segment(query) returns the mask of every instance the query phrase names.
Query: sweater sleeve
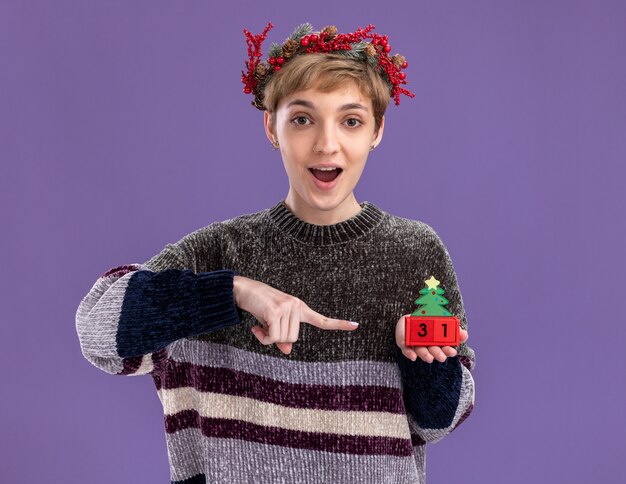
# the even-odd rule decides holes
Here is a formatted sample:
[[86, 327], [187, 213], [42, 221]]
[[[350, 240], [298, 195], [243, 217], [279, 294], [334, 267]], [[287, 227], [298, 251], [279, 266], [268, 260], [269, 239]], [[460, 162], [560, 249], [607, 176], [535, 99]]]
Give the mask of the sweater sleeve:
[[[474, 382], [471, 372], [475, 365], [475, 352], [463, 342], [457, 349], [457, 356], [449, 358], [444, 362], [427, 363], [418, 358], [414, 362], [405, 357], [396, 346], [396, 355], [402, 380], [405, 404], [412, 434], [416, 434], [423, 442], [436, 442], [451, 432], [463, 422], [473, 410], [475, 393]], [[467, 319], [451, 258], [445, 246], [434, 231], [429, 227], [427, 244], [430, 248], [424, 261], [430, 269], [428, 273], [437, 276], [446, 292], [446, 297], [449, 301], [448, 310], [460, 319], [461, 328], [468, 330]]]
[[[100, 276], [80, 303], [76, 315], [76, 327], [82, 352], [86, 359], [105, 372], [118, 375], [139, 375], [149, 373], [167, 356], [168, 345], [177, 340], [235, 325], [240, 322], [240, 313], [234, 302], [233, 289], [233, 279], [235, 272], [223, 268], [199, 273], [198, 254], [194, 254], [194, 244], [198, 244], [197, 234], [191, 234], [175, 244], [167, 244], [163, 250], [146, 262], [117, 266]], [[217, 265], [218, 261], [219, 242], [217, 235], [208, 238], [205, 233], [201, 251], [213, 254], [210, 261], [204, 261], [204, 266]]]

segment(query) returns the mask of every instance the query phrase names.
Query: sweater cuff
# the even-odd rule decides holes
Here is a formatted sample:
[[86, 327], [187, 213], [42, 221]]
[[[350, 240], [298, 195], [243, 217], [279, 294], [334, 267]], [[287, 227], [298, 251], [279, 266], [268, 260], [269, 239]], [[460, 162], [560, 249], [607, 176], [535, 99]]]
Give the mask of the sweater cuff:
[[413, 362], [403, 355], [400, 349], [396, 346], [396, 357], [400, 371], [404, 389], [404, 397], [406, 409], [415, 419], [421, 428], [440, 429], [448, 427], [453, 421], [459, 402], [463, 375], [459, 356], [449, 357], [442, 363], [435, 360], [431, 363], [427, 363], [418, 358]]
[[229, 270], [221, 270], [196, 274], [190, 270], [168, 269], [160, 272], [144, 271], [136, 271], [129, 281], [123, 300], [116, 339], [119, 357], [139, 356], [159, 350], [176, 340], [210, 332], [238, 324], [241, 320], [235, 304], [233, 292], [233, 282], [234, 272]]
[[196, 303], [188, 305], [192, 310], [191, 319], [193, 323], [192, 336], [232, 326], [241, 322], [240, 314], [234, 300], [233, 285], [233, 278], [236, 273], [230, 270], [220, 270], [197, 274], [196, 294], [191, 296]]

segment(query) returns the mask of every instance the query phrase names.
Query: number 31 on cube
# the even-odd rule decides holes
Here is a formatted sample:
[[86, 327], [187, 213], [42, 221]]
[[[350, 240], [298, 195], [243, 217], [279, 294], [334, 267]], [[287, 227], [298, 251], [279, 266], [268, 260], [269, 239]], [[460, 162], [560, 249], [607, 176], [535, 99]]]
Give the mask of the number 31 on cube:
[[405, 316], [405, 344], [408, 346], [456, 346], [460, 345], [460, 323], [459, 318], [452, 316]]

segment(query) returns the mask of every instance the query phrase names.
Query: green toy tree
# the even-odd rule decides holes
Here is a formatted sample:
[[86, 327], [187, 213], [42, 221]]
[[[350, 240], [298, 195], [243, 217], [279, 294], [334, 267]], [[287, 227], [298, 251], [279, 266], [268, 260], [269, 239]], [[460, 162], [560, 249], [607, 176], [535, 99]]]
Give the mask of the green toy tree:
[[422, 296], [414, 302], [420, 306], [410, 316], [453, 316], [444, 306], [449, 302], [446, 298], [442, 296], [445, 292], [442, 288], [438, 287], [441, 282], [432, 277], [424, 282], [427, 286], [419, 291]]

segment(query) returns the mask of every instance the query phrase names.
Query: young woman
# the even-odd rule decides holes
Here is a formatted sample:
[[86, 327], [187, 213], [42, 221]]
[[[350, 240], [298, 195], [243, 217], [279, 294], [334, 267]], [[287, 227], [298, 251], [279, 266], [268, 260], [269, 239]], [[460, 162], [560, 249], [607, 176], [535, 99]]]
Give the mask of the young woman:
[[[300, 25], [282, 46], [273, 46], [268, 61], [260, 63], [260, 47], [271, 25], [256, 37], [246, 31], [249, 48], [248, 72], [242, 75], [246, 93], [254, 94], [253, 105], [264, 110], [264, 128], [271, 143], [280, 151], [289, 180], [289, 194], [272, 208], [203, 227], [170, 245], [145, 263], [115, 267], [99, 278], [80, 304], [75, 321], [84, 357], [102, 370], [119, 375], [151, 374], [163, 405], [172, 483], [230, 482], [425, 482], [425, 443], [439, 440], [459, 425], [472, 411], [474, 399], [474, 352], [466, 345], [467, 321], [452, 262], [444, 245], [430, 225], [389, 215], [370, 202], [357, 203], [354, 192], [370, 151], [380, 143], [384, 132], [384, 114], [390, 99], [409, 92], [403, 89], [405, 59], [388, 55], [388, 38], [372, 32], [373, 26], [340, 35], [332, 25], [316, 33], [309, 24]], [[404, 316], [413, 309], [416, 293], [431, 275], [446, 289], [450, 312], [461, 319], [461, 347], [407, 347], [404, 343]]]

